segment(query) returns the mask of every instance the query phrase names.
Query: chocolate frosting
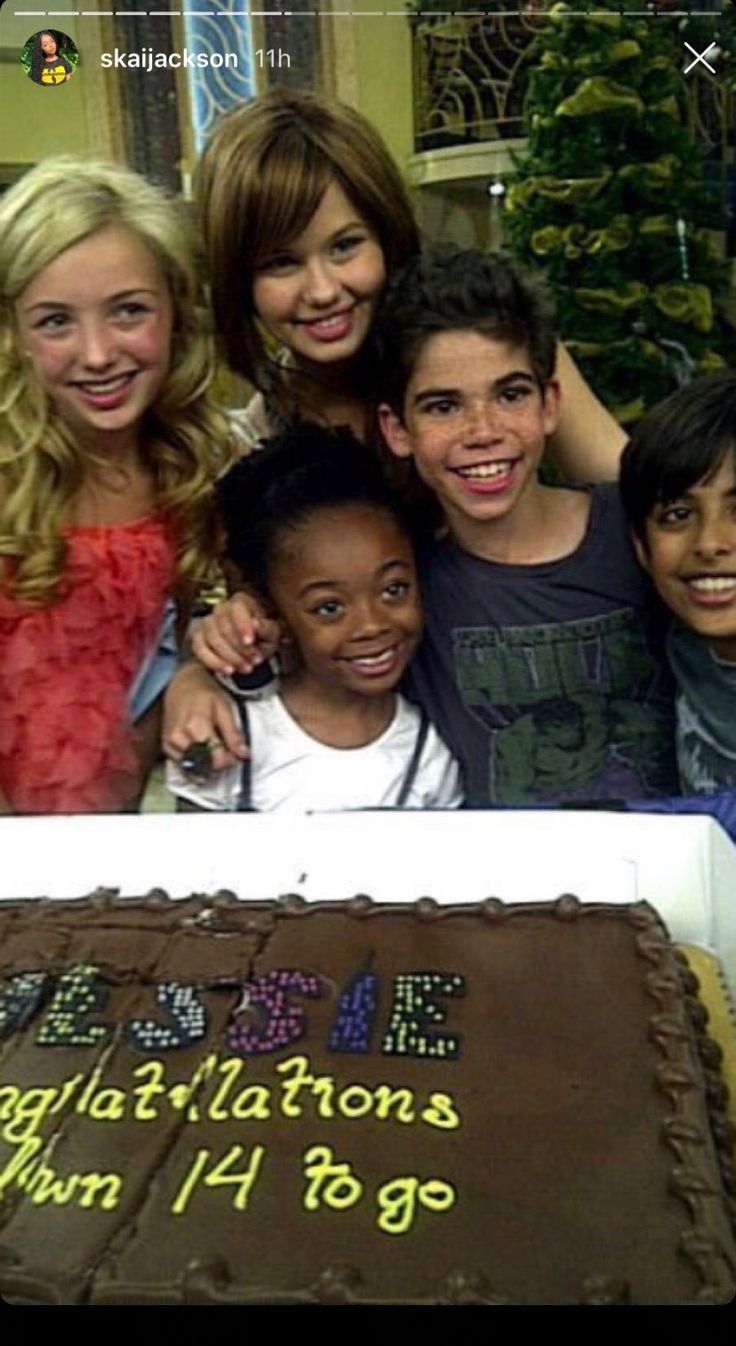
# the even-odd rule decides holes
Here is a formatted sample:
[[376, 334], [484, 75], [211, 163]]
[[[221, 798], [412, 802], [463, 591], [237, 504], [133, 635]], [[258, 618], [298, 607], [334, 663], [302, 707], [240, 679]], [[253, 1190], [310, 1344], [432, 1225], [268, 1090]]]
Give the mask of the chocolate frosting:
[[[139, 901], [102, 891], [77, 902], [22, 901], [0, 904], [0, 1293], [19, 1302], [339, 1304], [724, 1303], [736, 1290], [732, 1146], [718, 1057], [692, 976], [676, 957], [660, 919], [647, 905], [582, 904], [569, 893], [550, 904], [505, 904], [495, 897], [474, 905], [377, 904], [364, 894], [342, 903], [308, 904], [293, 894], [274, 902], [240, 903], [232, 892], [172, 901], [158, 890]], [[41, 989], [25, 1020], [2, 1031], [2, 994], [20, 974], [36, 974]], [[94, 968], [68, 993], [88, 1006], [72, 1027], [58, 988], [72, 968]], [[328, 1176], [308, 1177], [327, 1163], [347, 1165], [326, 1202]], [[400, 1214], [387, 1211], [402, 1181]], [[83, 1045], [63, 1045], [68, 1031], [77, 1032]]]

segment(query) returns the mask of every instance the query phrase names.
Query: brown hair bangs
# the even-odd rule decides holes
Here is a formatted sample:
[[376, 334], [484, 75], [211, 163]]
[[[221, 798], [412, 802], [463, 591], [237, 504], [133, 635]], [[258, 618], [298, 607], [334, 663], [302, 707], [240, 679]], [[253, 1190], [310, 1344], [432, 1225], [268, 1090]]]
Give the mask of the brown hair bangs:
[[357, 111], [313, 94], [278, 89], [227, 114], [206, 146], [196, 181], [209, 264], [215, 320], [226, 357], [233, 370], [270, 392], [277, 374], [261, 337], [252, 305], [253, 270], [269, 253], [294, 239], [307, 226], [331, 181], [335, 180], [378, 238], [389, 274], [419, 251], [419, 236], [409, 197], [398, 170], [380, 136]]
[[307, 227], [335, 173], [331, 162], [314, 140], [306, 140], [296, 129], [292, 134], [286, 133], [271, 145], [262, 158], [248, 186], [250, 204], [247, 217], [244, 221], [241, 241], [250, 283], [259, 264], [275, 251], [295, 238]]

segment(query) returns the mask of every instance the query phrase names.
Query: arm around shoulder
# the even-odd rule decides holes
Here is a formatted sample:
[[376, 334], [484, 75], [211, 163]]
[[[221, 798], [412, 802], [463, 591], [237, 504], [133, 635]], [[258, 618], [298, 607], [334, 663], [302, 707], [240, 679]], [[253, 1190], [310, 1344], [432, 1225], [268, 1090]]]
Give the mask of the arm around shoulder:
[[233, 715], [231, 698], [205, 669], [194, 660], [183, 666], [170, 683], [165, 696], [163, 736], [163, 746], [166, 756], [177, 762], [191, 744], [212, 741], [221, 745], [212, 751], [213, 770], [220, 771], [247, 756], [247, 749]]
[[600, 401], [585, 380], [565, 346], [558, 342], [557, 359], [557, 376], [560, 386], [560, 413], [557, 428], [549, 440], [550, 456], [556, 465], [569, 481], [590, 483], [617, 480], [620, 458], [627, 439], [626, 433]]

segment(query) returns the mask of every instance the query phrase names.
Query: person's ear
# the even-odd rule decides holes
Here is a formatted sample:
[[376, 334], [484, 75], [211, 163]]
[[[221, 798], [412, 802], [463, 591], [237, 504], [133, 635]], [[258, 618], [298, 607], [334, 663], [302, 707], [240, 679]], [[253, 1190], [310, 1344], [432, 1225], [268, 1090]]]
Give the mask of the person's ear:
[[281, 618], [277, 618], [281, 632], [277, 653], [280, 670], [282, 675], [287, 675], [294, 672], [299, 668], [300, 662], [299, 652], [291, 632]]
[[544, 386], [542, 395], [543, 401], [544, 432], [546, 437], [552, 435], [558, 427], [561, 407], [561, 396], [559, 380], [552, 378]]
[[632, 529], [630, 534], [635, 554], [640, 565], [644, 571], [648, 574], [650, 573], [650, 559], [648, 550], [640, 536]]
[[378, 408], [378, 419], [382, 435], [392, 453], [397, 457], [405, 459], [412, 456], [413, 448], [410, 435], [402, 420], [388, 403], [381, 403]]

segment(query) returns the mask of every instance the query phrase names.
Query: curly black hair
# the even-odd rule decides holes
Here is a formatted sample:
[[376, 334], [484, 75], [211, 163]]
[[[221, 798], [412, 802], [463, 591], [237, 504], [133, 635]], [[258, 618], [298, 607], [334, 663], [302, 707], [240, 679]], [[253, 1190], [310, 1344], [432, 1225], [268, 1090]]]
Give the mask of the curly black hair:
[[410, 537], [410, 530], [404, 507], [392, 491], [376, 455], [359, 442], [349, 429], [320, 427], [304, 423], [271, 438], [249, 456], [236, 464], [217, 484], [217, 500], [225, 537], [224, 556], [236, 566], [244, 580], [264, 599], [268, 600], [270, 571], [285, 535], [299, 529], [311, 515], [337, 507], [363, 505], [391, 516]]

